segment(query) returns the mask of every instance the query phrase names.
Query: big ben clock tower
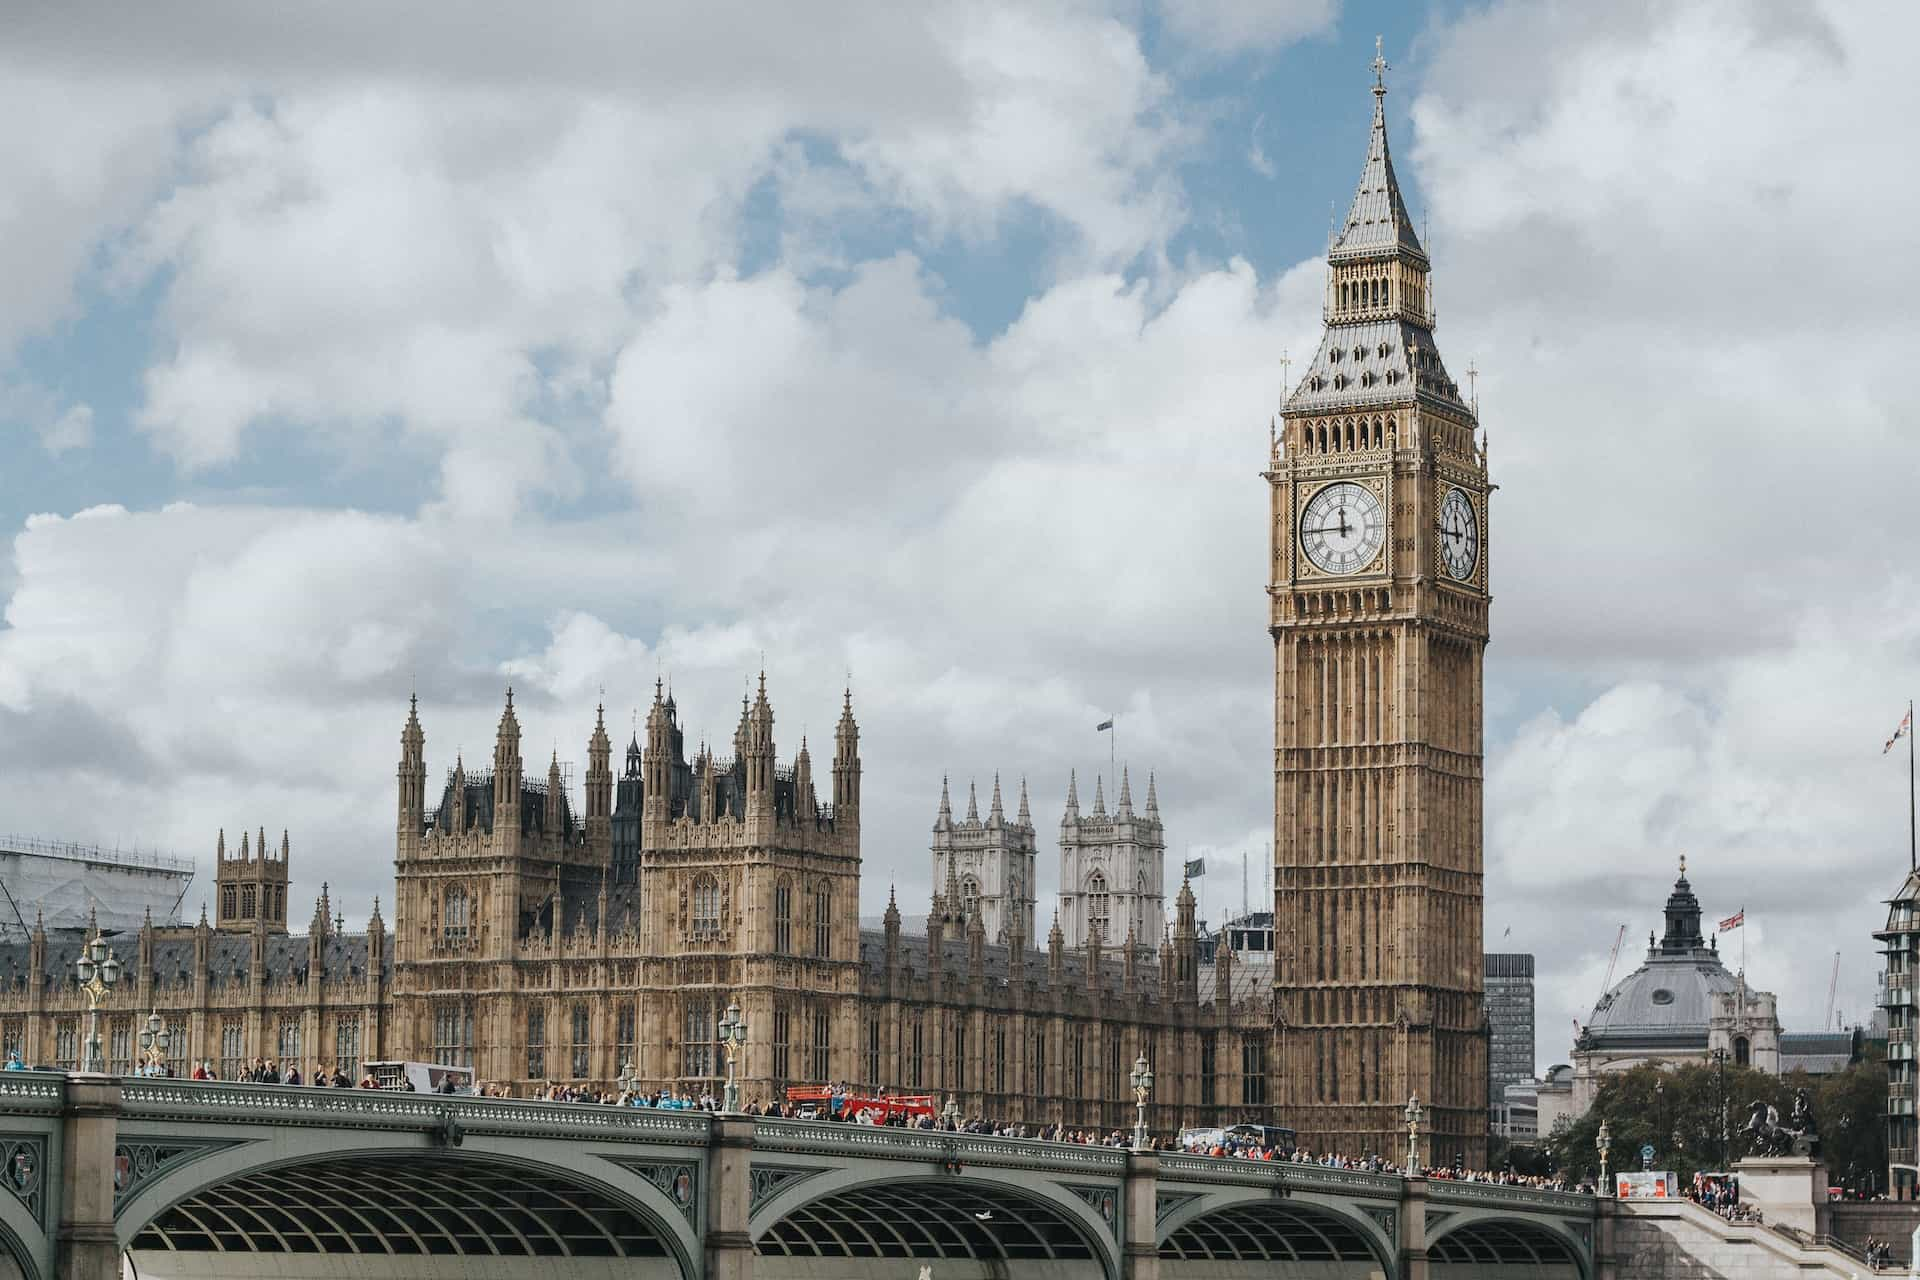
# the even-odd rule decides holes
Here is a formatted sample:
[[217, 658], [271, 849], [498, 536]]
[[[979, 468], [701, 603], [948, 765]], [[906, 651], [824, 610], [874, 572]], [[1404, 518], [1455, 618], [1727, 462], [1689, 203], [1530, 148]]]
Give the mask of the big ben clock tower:
[[1270, 468], [1270, 628], [1275, 644], [1275, 1013], [1282, 1117], [1310, 1150], [1405, 1158], [1407, 1100], [1416, 1095], [1424, 1111], [1421, 1160], [1481, 1167], [1487, 1146], [1487, 1042], [1483, 1017], [1482, 656], [1488, 636], [1488, 479], [1474, 415], [1434, 344], [1429, 260], [1406, 210], [1390, 159], [1384, 116], [1384, 61], [1376, 55], [1370, 147], [1350, 212], [1330, 250], [1324, 336], [1314, 359], [1284, 404]]

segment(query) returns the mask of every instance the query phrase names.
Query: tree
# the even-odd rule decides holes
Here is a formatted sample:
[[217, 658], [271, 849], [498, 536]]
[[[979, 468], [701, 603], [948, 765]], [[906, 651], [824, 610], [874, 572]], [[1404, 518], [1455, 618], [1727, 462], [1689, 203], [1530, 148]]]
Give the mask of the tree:
[[1642, 1146], [1654, 1147], [1653, 1167], [1690, 1179], [1694, 1172], [1718, 1170], [1747, 1152], [1747, 1141], [1742, 1133], [1753, 1102], [1759, 1100], [1778, 1108], [1782, 1118], [1791, 1113], [1790, 1083], [1748, 1067], [1695, 1064], [1660, 1066], [1645, 1064], [1604, 1078], [1592, 1107], [1581, 1117], [1555, 1129], [1546, 1142], [1557, 1166], [1578, 1180], [1597, 1180], [1599, 1163], [1595, 1142], [1601, 1122], [1608, 1124], [1611, 1146], [1609, 1165], [1614, 1170], [1640, 1168]]
[[1845, 1071], [1820, 1079], [1811, 1091], [1817, 1127], [1822, 1141], [1822, 1155], [1834, 1184], [1869, 1193], [1881, 1187], [1887, 1166], [1885, 1111], [1888, 1081], [1885, 1062], [1876, 1056], [1852, 1064]]

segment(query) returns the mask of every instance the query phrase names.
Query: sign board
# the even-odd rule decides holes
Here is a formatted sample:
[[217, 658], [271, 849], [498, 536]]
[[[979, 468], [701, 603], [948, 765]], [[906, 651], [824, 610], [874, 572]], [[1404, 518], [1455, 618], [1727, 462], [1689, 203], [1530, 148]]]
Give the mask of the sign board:
[[1643, 1161], [1650, 1162], [1653, 1158], [1655, 1154], [1655, 1148], [1650, 1144], [1644, 1144], [1640, 1150], [1640, 1155]]
[[1679, 1198], [1680, 1192], [1677, 1176], [1670, 1172], [1620, 1172], [1615, 1174], [1616, 1196], [1623, 1200], [1670, 1200]]

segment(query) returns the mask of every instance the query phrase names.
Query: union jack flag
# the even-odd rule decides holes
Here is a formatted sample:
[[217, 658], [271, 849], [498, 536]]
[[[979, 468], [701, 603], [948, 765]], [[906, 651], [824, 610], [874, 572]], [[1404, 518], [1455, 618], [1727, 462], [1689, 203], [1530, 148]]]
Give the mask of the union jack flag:
[[1733, 916], [1721, 920], [1718, 925], [1718, 932], [1723, 933], [1744, 926], [1744, 907]]
[[1891, 737], [1887, 740], [1883, 750], [1883, 755], [1889, 752], [1896, 743], [1911, 732], [1912, 724], [1912, 709], [1910, 708], [1899, 724]]

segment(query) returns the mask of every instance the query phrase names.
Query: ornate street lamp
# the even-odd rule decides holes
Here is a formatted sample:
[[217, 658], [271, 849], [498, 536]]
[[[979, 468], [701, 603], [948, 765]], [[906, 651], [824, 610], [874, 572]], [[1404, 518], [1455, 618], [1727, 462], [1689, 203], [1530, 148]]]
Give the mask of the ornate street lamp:
[[121, 963], [104, 940], [104, 936], [96, 930], [94, 937], [84, 945], [75, 966], [77, 980], [88, 1000], [89, 1008], [87, 1041], [82, 1066], [82, 1071], [105, 1071], [98, 1030], [97, 1012], [100, 1005], [107, 1002], [122, 973]]
[[145, 1074], [152, 1076], [164, 1075], [168, 1051], [171, 1046], [171, 1036], [156, 1010], [151, 1012], [139, 1037], [139, 1046], [145, 1059]]
[[1723, 1170], [1728, 1168], [1730, 1163], [1730, 1122], [1726, 1075], [1726, 1066], [1729, 1056], [1725, 1048], [1714, 1048], [1710, 1056], [1717, 1069], [1720, 1104], [1720, 1130], [1722, 1142], [1722, 1156], [1720, 1165]]
[[1143, 1052], [1137, 1058], [1129, 1078], [1136, 1101], [1136, 1123], [1134, 1133], [1133, 1148], [1136, 1152], [1148, 1150], [1148, 1140], [1145, 1110], [1155, 1080], [1147, 1059]]
[[948, 1096], [942, 1112], [942, 1117], [947, 1123], [950, 1129], [957, 1130], [961, 1112], [956, 1098], [950, 1092]]
[[1411, 1096], [1404, 1112], [1408, 1133], [1408, 1150], [1406, 1170], [1406, 1176], [1411, 1177], [1419, 1176], [1420, 1170], [1418, 1147], [1419, 1129], [1424, 1113], [1416, 1094]]
[[746, 1042], [747, 1026], [736, 1003], [730, 1003], [719, 1025], [719, 1033], [726, 1054], [727, 1076], [723, 1094], [722, 1111], [729, 1113], [739, 1112], [739, 1088], [735, 1077], [736, 1059], [739, 1050]]
[[1596, 1148], [1600, 1158], [1600, 1179], [1603, 1189], [1601, 1194], [1607, 1194], [1608, 1180], [1608, 1161], [1611, 1142], [1611, 1134], [1607, 1123], [1603, 1120], [1599, 1125], [1596, 1140]]
[[616, 1081], [627, 1103], [631, 1104], [637, 1091], [638, 1079], [633, 1061], [629, 1058], [623, 1064]]

